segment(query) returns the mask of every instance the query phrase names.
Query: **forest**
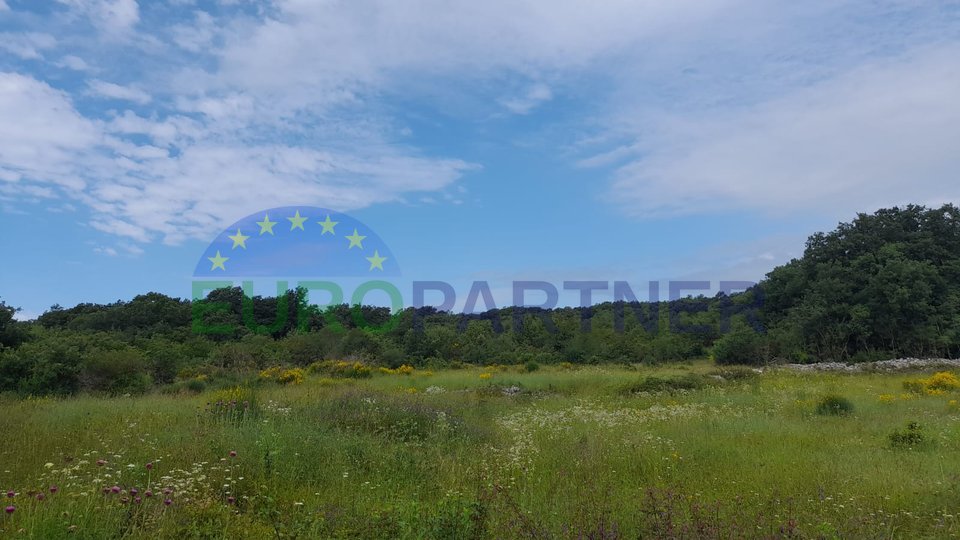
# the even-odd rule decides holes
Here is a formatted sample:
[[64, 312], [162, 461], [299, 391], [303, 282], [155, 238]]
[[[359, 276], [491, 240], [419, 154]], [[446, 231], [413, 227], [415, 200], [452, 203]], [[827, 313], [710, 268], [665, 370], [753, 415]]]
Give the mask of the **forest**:
[[[810, 235], [802, 256], [772, 270], [758, 285], [742, 293], [651, 303], [606, 302], [587, 308], [539, 309], [507, 307], [473, 315], [453, 314], [427, 307], [391, 313], [387, 308], [341, 305], [322, 310], [307, 304], [304, 290], [291, 290], [284, 296], [246, 298], [240, 288], [213, 290], [204, 300], [192, 302], [153, 292], [110, 304], [81, 304], [68, 309], [55, 305], [34, 321], [16, 321], [16, 308], [0, 301], [0, 391], [24, 395], [68, 395], [84, 392], [115, 394], [142, 393], [156, 388], [168, 392], [203, 391], [207, 386], [226, 387], [269, 368], [322, 366], [324, 361], [347, 360], [391, 369], [406, 365], [421, 368], [522, 364], [532, 369], [548, 364], [660, 364], [710, 358], [719, 364], [808, 363], [826, 361], [859, 362], [908, 357], [953, 358], [960, 356], [960, 209], [950, 204], [935, 209], [914, 205], [861, 214], [832, 231]], [[225, 328], [229, 331], [198, 333], [198, 328]]]

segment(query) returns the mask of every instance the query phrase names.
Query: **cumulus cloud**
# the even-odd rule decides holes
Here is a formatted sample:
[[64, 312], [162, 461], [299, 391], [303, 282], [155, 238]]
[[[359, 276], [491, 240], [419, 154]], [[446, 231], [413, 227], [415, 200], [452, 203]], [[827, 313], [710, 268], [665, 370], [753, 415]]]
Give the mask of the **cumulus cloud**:
[[58, 0], [61, 4], [65, 4], [78, 13], [87, 17], [91, 23], [109, 37], [119, 37], [127, 35], [140, 20], [139, 6], [136, 0]]
[[[203, 237], [235, 218], [269, 205], [311, 204], [349, 210], [418, 193], [417, 198], [445, 199], [455, 181], [475, 166], [455, 157], [426, 155], [394, 113], [396, 100], [428, 109], [450, 99], [472, 99], [487, 109], [469, 118], [501, 118], [503, 110], [522, 116], [555, 99], [570, 116], [569, 131], [587, 135], [592, 143], [577, 147], [570, 165], [609, 169], [613, 174], [595, 187], [628, 213], [643, 216], [727, 211], [865, 206], [958, 196], [947, 177], [958, 163], [949, 142], [958, 136], [956, 41], [949, 41], [950, 13], [923, 5], [884, 0], [866, 6], [853, 0], [771, 3], [752, 0], [609, 1], [439, 0], [327, 2], [288, 0], [183, 8], [177, 17], [156, 21], [133, 0], [60, 0], [72, 17], [83, 16], [106, 38], [136, 37], [135, 60], [120, 64], [88, 35], [56, 35], [60, 41], [83, 44], [57, 64], [79, 72], [96, 65], [98, 79], [70, 87], [64, 79], [0, 73], [0, 175], [8, 197], [32, 189], [53, 190], [92, 209], [94, 227], [138, 242]], [[53, 46], [27, 32], [0, 36], [0, 47], [23, 59], [40, 58]], [[452, 106], [448, 116], [471, 116]]]
[[806, 210], [850, 212], [856, 209], [912, 202], [941, 202], [960, 195], [955, 172], [960, 169], [960, 155], [955, 151], [960, 135], [960, 110], [955, 97], [960, 94], [960, 45], [923, 47], [894, 58], [874, 61], [837, 76], [753, 106], [718, 112], [702, 118], [679, 115], [664, 118], [637, 141], [636, 150], [641, 154], [617, 169], [611, 195], [632, 212], [640, 215], [683, 214], [749, 209], [781, 212]]
[[94, 95], [110, 99], [129, 101], [140, 104], [148, 104], [151, 100], [151, 96], [146, 92], [138, 88], [126, 86], [99, 80], [92, 80], [88, 82], [89, 92]]
[[549, 86], [542, 83], [538, 83], [529, 87], [522, 95], [501, 100], [501, 104], [511, 112], [518, 114], [528, 114], [536, 107], [552, 98], [552, 92]]
[[0, 34], [0, 49], [23, 59], [33, 60], [43, 58], [42, 51], [46, 49], [50, 49], [56, 46], [56, 39], [49, 34], [33, 32], [16, 33], [4, 32]]

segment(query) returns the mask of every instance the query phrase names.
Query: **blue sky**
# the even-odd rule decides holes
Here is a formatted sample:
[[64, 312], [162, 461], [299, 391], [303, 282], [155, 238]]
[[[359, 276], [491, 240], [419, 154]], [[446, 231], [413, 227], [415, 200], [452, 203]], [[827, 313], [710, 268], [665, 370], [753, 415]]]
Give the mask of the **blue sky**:
[[192, 270], [209, 244], [229, 225], [264, 208], [304, 205], [343, 211], [375, 230], [401, 262], [405, 279], [490, 282], [502, 303], [514, 279], [632, 281], [640, 291], [650, 279], [758, 280], [774, 266], [801, 254], [806, 235], [880, 207], [909, 203], [935, 204], [960, 200], [960, 100], [960, 6], [957, 2], [705, 0], [687, 1], [491, 1], [123, 0], [0, 0], [0, 298], [35, 317], [51, 305], [114, 301], [150, 291], [189, 297]]

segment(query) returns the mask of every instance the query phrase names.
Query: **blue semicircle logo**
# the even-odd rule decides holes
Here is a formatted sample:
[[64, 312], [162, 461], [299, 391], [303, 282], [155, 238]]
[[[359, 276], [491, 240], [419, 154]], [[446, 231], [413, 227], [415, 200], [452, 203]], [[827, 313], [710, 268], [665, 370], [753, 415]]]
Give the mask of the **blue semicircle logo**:
[[204, 251], [194, 270], [194, 277], [214, 278], [219, 277], [245, 278], [250, 277], [358, 277], [371, 278], [401, 275], [398, 262], [389, 248], [377, 234], [363, 223], [343, 213], [312, 206], [289, 206], [269, 209], [252, 214], [234, 223], [215, 238]]

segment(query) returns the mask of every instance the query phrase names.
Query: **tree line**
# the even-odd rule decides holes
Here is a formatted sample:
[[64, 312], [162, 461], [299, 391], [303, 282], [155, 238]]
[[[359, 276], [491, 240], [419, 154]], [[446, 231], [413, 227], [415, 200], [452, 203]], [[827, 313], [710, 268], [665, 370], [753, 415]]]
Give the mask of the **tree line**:
[[863, 361], [902, 357], [960, 357], [960, 211], [953, 204], [934, 209], [911, 205], [860, 215], [831, 232], [809, 237], [803, 256], [771, 271], [758, 285], [742, 293], [659, 302], [608, 302], [585, 308], [536, 309], [508, 307], [471, 315], [447, 313], [428, 307], [392, 313], [385, 307], [339, 305], [322, 309], [307, 304], [305, 290], [292, 290], [281, 296], [247, 298], [239, 288], [213, 290], [204, 300], [192, 302], [154, 293], [110, 304], [81, 304], [68, 309], [55, 305], [33, 322], [17, 322], [14, 308], [0, 301], [0, 391], [27, 394], [70, 394], [78, 392], [142, 392], [156, 386], [178, 389], [188, 380], [234, 380], [275, 365], [305, 366], [324, 359], [351, 359], [388, 367], [403, 365], [440, 367], [464, 364], [569, 363], [577, 364], [678, 362], [709, 356], [719, 363], [759, 365], [774, 362]]

